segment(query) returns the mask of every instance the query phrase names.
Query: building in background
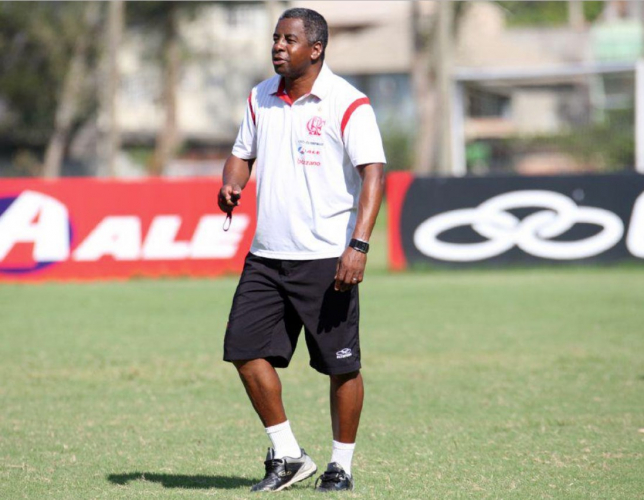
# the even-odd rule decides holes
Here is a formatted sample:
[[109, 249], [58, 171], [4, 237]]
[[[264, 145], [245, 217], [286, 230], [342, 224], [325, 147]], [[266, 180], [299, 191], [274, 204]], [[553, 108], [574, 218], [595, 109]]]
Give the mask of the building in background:
[[[167, 166], [166, 175], [212, 174], [220, 170], [232, 144], [245, 109], [248, 92], [258, 82], [274, 74], [270, 58], [272, 34], [277, 17], [285, 8], [307, 6], [320, 10], [329, 23], [330, 39], [326, 61], [335, 72], [345, 77], [368, 94], [384, 129], [409, 135], [414, 129], [415, 114], [408, 73], [411, 65], [412, 51], [409, 30], [410, 3], [395, 1], [350, 2], [300, 2], [280, 3], [262, 2], [216, 3], [204, 6], [197, 18], [184, 21], [180, 28], [188, 56], [184, 59], [179, 90], [179, 124], [182, 137], [187, 146], [186, 152]], [[131, 31], [121, 51], [122, 81], [118, 113], [125, 144], [132, 146], [149, 144], [157, 134], [163, 111], [158, 104], [161, 71], [156, 60], [149, 58], [149, 46], [157, 42]], [[424, 2], [431, 9], [434, 2]]]
[[[449, 58], [448, 70], [455, 93], [449, 95], [439, 83], [436, 60], [428, 65], [430, 90], [444, 107], [425, 108], [420, 104], [417, 83], [419, 54], [414, 31], [420, 17], [429, 32], [436, 29], [440, 3], [431, 1], [411, 2], [404, 1], [246, 2], [196, 2], [197, 15], [182, 15], [179, 25], [181, 62], [177, 87], [177, 126], [182, 147], [162, 171], [169, 176], [214, 175], [220, 171], [233, 143], [251, 87], [273, 74], [270, 58], [272, 33], [279, 14], [288, 7], [311, 7], [321, 12], [328, 21], [331, 34], [326, 60], [332, 69], [369, 95], [381, 126], [391, 169], [411, 169], [416, 143], [433, 139], [419, 126], [421, 112], [435, 123], [433, 133], [448, 133], [456, 162], [464, 164], [460, 170], [450, 166], [452, 172], [479, 174], [505, 172], [531, 174], [631, 168], [633, 164], [634, 136], [634, 65], [642, 53], [644, 6], [641, 2], [588, 2], [601, 7], [601, 15], [588, 22], [579, 10], [581, 2], [572, 2], [570, 22], [551, 25], [519, 25], [509, 2], [453, 2], [455, 28], [449, 45], [439, 57]], [[158, 56], [159, 37], [134, 25], [126, 30], [118, 54], [120, 78], [116, 101], [116, 115], [123, 146], [115, 174], [123, 176], [147, 175], [146, 163], [166, 116], [162, 101], [164, 75]], [[96, 124], [77, 130], [69, 148], [67, 162], [74, 165], [74, 174], [96, 175]], [[446, 112], [454, 115], [450, 125], [442, 119]], [[0, 119], [5, 104], [0, 101]]]
[[[208, 175], [220, 170], [233, 142], [246, 106], [246, 99], [251, 88], [271, 72], [269, 50], [274, 26], [268, 17], [271, 10], [264, 2], [204, 3], [195, 17], [182, 19], [180, 26], [182, 45], [181, 71], [178, 88], [178, 123], [183, 152], [165, 170], [165, 175]], [[125, 144], [131, 146], [148, 146], [153, 143], [163, 119], [163, 110], [159, 103], [162, 73], [157, 59], [150, 57], [151, 47], [159, 41], [145, 36], [141, 32], [131, 31], [127, 36], [120, 53], [121, 85], [118, 103], [118, 116]]]
[[634, 3], [617, 15], [613, 4], [609, 3], [603, 14], [593, 24], [565, 25], [554, 27], [507, 27], [508, 15], [499, 5], [483, 2], [472, 5], [462, 19], [456, 56], [457, 66], [455, 76], [464, 86], [466, 116], [464, 131], [469, 171], [482, 173], [512, 171], [525, 174], [536, 174], [632, 168], [634, 160], [634, 66], [642, 51], [641, 12], [643, 5]]

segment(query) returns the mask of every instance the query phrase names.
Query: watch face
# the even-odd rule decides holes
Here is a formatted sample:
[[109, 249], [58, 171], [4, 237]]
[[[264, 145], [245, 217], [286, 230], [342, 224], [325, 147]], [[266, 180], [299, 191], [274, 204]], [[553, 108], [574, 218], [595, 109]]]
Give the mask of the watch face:
[[367, 253], [369, 249], [369, 243], [354, 239], [350, 241], [350, 246], [355, 249], [363, 253]]

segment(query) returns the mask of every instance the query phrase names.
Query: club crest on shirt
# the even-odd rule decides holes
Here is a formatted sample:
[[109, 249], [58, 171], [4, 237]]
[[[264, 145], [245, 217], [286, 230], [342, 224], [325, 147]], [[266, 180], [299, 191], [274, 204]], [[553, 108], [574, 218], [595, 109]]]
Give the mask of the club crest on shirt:
[[307, 128], [309, 135], [317, 136], [321, 136], [322, 132], [322, 128], [325, 124], [325, 120], [324, 120], [318, 116], [311, 118], [307, 123]]

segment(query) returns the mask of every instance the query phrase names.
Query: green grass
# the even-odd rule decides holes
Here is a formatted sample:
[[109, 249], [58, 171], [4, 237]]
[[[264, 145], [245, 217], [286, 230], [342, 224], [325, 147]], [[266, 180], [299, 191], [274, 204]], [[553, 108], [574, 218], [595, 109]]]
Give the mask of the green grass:
[[[580, 498], [644, 498], [644, 268], [612, 268], [413, 273], [393, 275], [383, 273], [378, 254], [362, 288], [362, 339], [366, 400], [354, 464], [357, 487], [347, 498]], [[232, 367], [221, 361], [223, 332], [236, 278], [215, 280], [170, 280], [88, 284], [0, 285], [0, 499], [252, 498], [247, 489], [263, 474], [263, 457], [269, 443]], [[286, 408], [299, 441], [321, 466], [330, 458], [330, 437], [326, 379], [309, 368], [303, 342], [291, 367], [283, 373]], [[309, 481], [281, 494], [285, 498], [316, 498]]]

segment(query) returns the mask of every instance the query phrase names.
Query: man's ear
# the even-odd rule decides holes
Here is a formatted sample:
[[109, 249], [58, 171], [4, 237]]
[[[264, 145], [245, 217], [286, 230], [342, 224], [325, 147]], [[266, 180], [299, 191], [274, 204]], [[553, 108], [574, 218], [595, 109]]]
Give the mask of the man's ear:
[[313, 44], [313, 48], [311, 56], [312, 61], [316, 62], [321, 56], [323, 52], [323, 50], [322, 43], [318, 41]]

